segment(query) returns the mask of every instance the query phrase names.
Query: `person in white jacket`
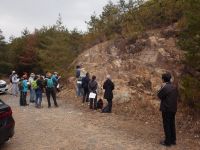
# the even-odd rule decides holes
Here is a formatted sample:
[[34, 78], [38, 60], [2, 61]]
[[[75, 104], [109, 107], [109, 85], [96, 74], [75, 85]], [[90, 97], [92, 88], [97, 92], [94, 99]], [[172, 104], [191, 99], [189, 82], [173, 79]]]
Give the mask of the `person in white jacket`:
[[18, 96], [19, 91], [18, 86], [19, 81], [18, 76], [15, 72], [12, 77], [12, 95], [17, 96]]
[[33, 80], [34, 82], [35, 74], [33, 73], [31, 73], [28, 81], [29, 81], [30, 89], [30, 103], [34, 103], [36, 99], [36, 96], [35, 89], [33, 89], [32, 84]]

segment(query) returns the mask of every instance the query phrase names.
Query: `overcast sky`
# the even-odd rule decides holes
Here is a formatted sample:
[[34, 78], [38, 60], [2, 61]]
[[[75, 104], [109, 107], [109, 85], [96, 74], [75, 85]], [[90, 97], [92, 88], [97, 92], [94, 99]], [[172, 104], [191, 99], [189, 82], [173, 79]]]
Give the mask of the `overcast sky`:
[[[12, 35], [16, 37], [21, 36], [21, 31], [27, 27], [31, 32], [36, 28], [40, 28], [43, 26], [51, 25], [55, 24], [59, 14], [60, 13], [62, 17], [63, 23], [69, 30], [76, 28], [79, 30], [86, 31], [87, 26], [84, 22], [89, 20], [91, 15], [95, 12], [98, 16], [102, 11], [103, 7], [108, 3], [108, 0], [0, 0], [0, 28], [3, 32], [3, 35], [8, 39]], [[120, 0], [112, 0], [112, 2], [116, 3]]]

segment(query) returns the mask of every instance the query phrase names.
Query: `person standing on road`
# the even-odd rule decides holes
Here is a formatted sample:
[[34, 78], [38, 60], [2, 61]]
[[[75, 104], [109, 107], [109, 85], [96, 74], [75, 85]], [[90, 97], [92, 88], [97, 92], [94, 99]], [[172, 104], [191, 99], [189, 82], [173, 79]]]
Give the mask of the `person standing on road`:
[[104, 113], [111, 113], [112, 111], [112, 102], [113, 96], [114, 84], [111, 80], [111, 79], [110, 75], [107, 75], [107, 79], [104, 83], [103, 85], [103, 89], [105, 90], [104, 94], [104, 98], [106, 99], [108, 103], [106, 107], [101, 111]]
[[59, 92], [59, 88], [60, 84], [59, 86], [59, 81], [61, 77], [60, 75], [59, 77], [57, 72], [54, 72], [53, 76], [52, 74], [52, 80], [53, 78], [54, 85], [56, 89], [56, 92]]
[[88, 101], [89, 97], [89, 90], [88, 86], [90, 81], [89, 73], [86, 73], [86, 76], [82, 78], [82, 87], [84, 91], [83, 96], [83, 102], [82, 100], [83, 104], [86, 100], [87, 103], [89, 100]]
[[9, 92], [12, 96], [12, 78], [15, 72], [16, 71], [12, 71], [12, 72], [9, 77], [10, 84], [9, 87]]
[[35, 75], [34, 73], [31, 73], [29, 79], [30, 93], [30, 103], [34, 103], [35, 102], [36, 96], [35, 89], [33, 88], [33, 84], [32, 83], [36, 81], [34, 81]]
[[90, 95], [92, 93], [94, 93], [96, 95], [95, 98], [91, 98], [89, 99], [90, 101], [90, 109], [95, 109], [96, 111], [97, 107], [97, 93], [98, 83], [96, 81], [96, 75], [95, 77], [93, 74], [92, 79], [89, 83], [88, 86]]
[[48, 104], [48, 108], [50, 108], [51, 107], [50, 96], [52, 96], [54, 103], [55, 107], [59, 107], [58, 106], [56, 99], [56, 88], [54, 84], [54, 82], [52, 78], [52, 76], [50, 72], [48, 72], [46, 76], [47, 78], [45, 82], [46, 89], [46, 93]]
[[18, 76], [16, 72], [14, 72], [12, 78], [12, 95], [17, 96], [18, 96], [19, 91], [18, 86], [19, 81]]
[[178, 92], [176, 87], [170, 82], [171, 78], [171, 74], [170, 73], [166, 73], [162, 75], [163, 84], [161, 88], [158, 92], [157, 96], [159, 97], [161, 101], [160, 106], [160, 110], [162, 113], [163, 125], [165, 136], [165, 140], [161, 142], [160, 143], [160, 144], [165, 146], [176, 145], [176, 138], [175, 119], [175, 115], [177, 110], [177, 106]]
[[43, 77], [39, 75], [38, 75], [36, 80], [37, 86], [36, 90], [35, 88], [36, 96], [36, 106], [37, 108], [41, 108], [42, 97], [43, 85]]
[[76, 93], [78, 97], [81, 96], [82, 96], [82, 90], [81, 92], [82, 88], [82, 83], [81, 72], [81, 68], [78, 64], [76, 67], [76, 73], [75, 71], [76, 75]]
[[21, 106], [27, 106], [28, 105], [26, 100], [27, 96], [28, 89], [27, 76], [28, 75], [23, 75], [22, 79], [21, 83], [22, 81], [21, 85], [22, 83], [21, 87], [22, 87], [21, 91], [22, 89], [21, 93], [22, 91], [21, 95], [22, 93], [21, 98], [21, 103], [20, 101]]

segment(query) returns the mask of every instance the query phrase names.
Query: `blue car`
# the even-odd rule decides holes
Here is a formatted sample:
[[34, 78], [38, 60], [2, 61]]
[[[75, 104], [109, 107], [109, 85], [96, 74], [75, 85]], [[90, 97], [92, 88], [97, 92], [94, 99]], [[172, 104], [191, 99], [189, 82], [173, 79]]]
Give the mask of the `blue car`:
[[12, 112], [11, 107], [6, 104], [1, 100], [0, 101], [0, 145], [4, 143], [9, 140], [9, 139], [13, 137], [14, 133], [15, 122], [12, 116]]

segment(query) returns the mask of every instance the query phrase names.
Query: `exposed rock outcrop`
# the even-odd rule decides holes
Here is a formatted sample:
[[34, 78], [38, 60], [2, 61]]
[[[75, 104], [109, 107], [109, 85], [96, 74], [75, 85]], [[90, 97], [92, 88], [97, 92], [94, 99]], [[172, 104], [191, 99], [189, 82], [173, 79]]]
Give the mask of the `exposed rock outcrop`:
[[77, 59], [74, 63], [76, 64], [80, 64], [92, 75], [96, 75], [99, 86], [99, 92], [102, 97], [102, 88], [101, 88], [107, 74], [110, 74], [115, 84], [114, 97], [114, 103], [124, 103], [128, 102], [132, 100], [146, 100], [151, 101], [152, 105], [158, 106], [158, 102], [156, 96], [157, 91], [160, 87], [162, 82], [161, 79], [161, 74], [167, 71], [171, 72], [176, 79], [173, 81], [177, 81], [182, 67], [181, 62], [183, 58], [183, 52], [176, 47], [176, 38], [170, 34], [167, 38], [163, 36], [162, 29], [147, 32], [145, 37], [142, 37], [136, 40], [135, 44], [126, 44], [129, 42], [122, 42], [121, 47], [119, 42], [114, 42], [110, 41], [102, 43], [91, 48], [82, 53]]

